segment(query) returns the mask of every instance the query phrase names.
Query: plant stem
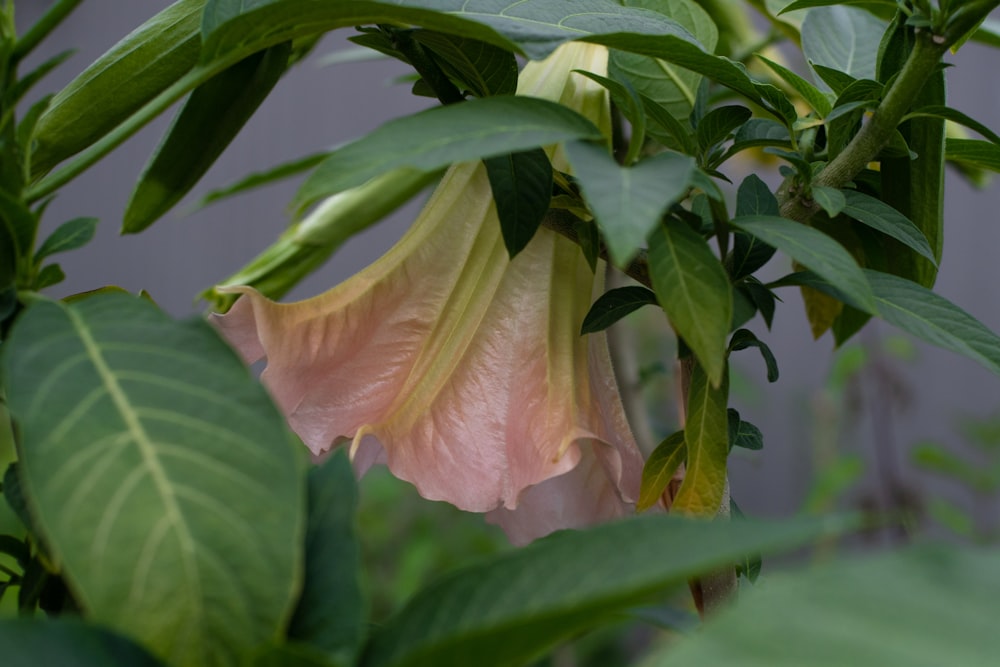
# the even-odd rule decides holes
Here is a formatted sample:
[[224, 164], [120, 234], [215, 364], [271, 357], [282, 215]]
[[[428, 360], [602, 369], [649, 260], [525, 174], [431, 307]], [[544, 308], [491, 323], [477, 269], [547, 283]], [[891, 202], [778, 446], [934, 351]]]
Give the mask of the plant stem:
[[14, 62], [20, 61], [43, 40], [80, 4], [82, 0], [59, 0], [47, 10], [43, 16], [18, 40], [12, 53], [12, 58]]

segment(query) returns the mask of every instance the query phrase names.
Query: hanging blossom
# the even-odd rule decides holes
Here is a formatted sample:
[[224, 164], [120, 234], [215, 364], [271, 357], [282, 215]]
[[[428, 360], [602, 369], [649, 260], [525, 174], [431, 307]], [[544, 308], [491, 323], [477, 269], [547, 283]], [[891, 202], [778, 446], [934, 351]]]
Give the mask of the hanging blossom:
[[[225, 288], [242, 294], [227, 315], [215, 317], [217, 326], [249, 362], [268, 360], [262, 377], [292, 427], [316, 456], [346, 442], [359, 475], [376, 463], [386, 463], [394, 475], [413, 484], [424, 498], [447, 501], [463, 510], [488, 513], [487, 519], [502, 526], [513, 543], [521, 544], [558, 529], [583, 526], [627, 514], [638, 493], [643, 461], [624, 416], [604, 334], [579, 335], [580, 324], [602, 286], [602, 267], [594, 274], [578, 246], [544, 227], [513, 260], [508, 259], [484, 167], [478, 162], [455, 165], [447, 172], [409, 232], [376, 263], [320, 296], [292, 304], [276, 304], [249, 287]], [[610, 124], [606, 91], [572, 69], [606, 73], [607, 49], [599, 46], [569, 42], [544, 61], [528, 63], [521, 75], [517, 94], [548, 98], [578, 111], [606, 130]], [[555, 169], [567, 170], [566, 160], [556, 151], [552, 156]]]

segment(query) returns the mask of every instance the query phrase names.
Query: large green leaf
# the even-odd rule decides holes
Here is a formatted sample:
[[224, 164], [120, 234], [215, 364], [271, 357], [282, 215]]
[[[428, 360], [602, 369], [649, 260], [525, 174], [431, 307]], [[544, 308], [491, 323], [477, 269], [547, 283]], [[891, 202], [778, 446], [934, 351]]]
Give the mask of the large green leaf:
[[760, 240], [780, 250], [831, 283], [852, 299], [852, 304], [869, 312], [876, 312], [874, 297], [863, 272], [849, 252], [839, 243], [825, 234], [803, 224], [775, 216], [737, 216], [730, 224], [752, 234]]
[[[672, 116], [685, 124], [694, 106], [702, 75], [682, 68], [665, 60], [619, 50], [611, 51], [608, 69], [628, 79], [638, 92], [650, 98]], [[659, 12], [676, 21], [691, 33], [709, 53], [714, 52], [718, 39], [718, 30], [708, 13], [692, 0], [625, 0], [623, 5], [644, 8]]]
[[899, 241], [936, 264], [935, 256], [924, 235], [908, 218], [891, 206], [878, 199], [857, 191], [842, 190], [846, 203], [842, 213]]
[[255, 51], [262, 47], [301, 35], [354, 25], [384, 22], [409, 23], [523, 51], [532, 59], [542, 58], [563, 42], [591, 34], [636, 33], [673, 36], [692, 42], [692, 36], [675, 22], [656, 12], [624, 7], [612, 0], [479, 0], [471, 3], [466, 0], [404, 0], [333, 2], [316, 2], [312, 0], [207, 0], [202, 30], [205, 41], [203, 59], [207, 60], [232, 51]]
[[366, 667], [430, 666], [441, 667], [523, 665], [566, 638], [596, 626], [630, 607], [654, 600], [695, 576], [728, 565], [749, 553], [780, 550], [807, 541], [844, 524], [840, 522], [824, 523], [800, 519], [780, 523], [700, 521], [654, 514], [594, 527], [584, 532], [564, 531], [538, 541], [526, 547], [458, 571], [419, 592], [406, 607], [376, 630], [362, 663]]
[[286, 624], [300, 583], [305, 492], [296, 448], [282, 418], [264, 390], [209, 325], [200, 320], [174, 322], [148, 301], [121, 293], [101, 293], [71, 304], [37, 301], [20, 317], [3, 347], [2, 360], [10, 411], [20, 430], [21, 478], [34, 519], [86, 616], [134, 638], [173, 664], [198, 665], [232, 664], [255, 645], [276, 637]]
[[565, 41], [580, 39], [639, 54], [660, 58], [710, 78], [756, 101], [760, 101], [760, 94], [741, 64], [709, 53], [681, 26], [660, 13], [621, 5], [613, 0], [480, 0], [473, 4], [463, 0], [415, 0], [388, 2], [353, 0], [349, 3], [307, 0], [208, 0], [203, 28], [205, 39], [202, 60], [245, 55], [297, 36], [365, 23], [391, 22], [408, 23], [464, 36], [522, 52], [532, 59], [541, 59]]
[[288, 632], [289, 639], [309, 644], [345, 664], [352, 664], [364, 633], [367, 602], [360, 581], [361, 556], [356, 519], [358, 496], [355, 474], [345, 451], [339, 448], [326, 461], [310, 470], [308, 477], [308, 521], [306, 537], [305, 580]]
[[193, 92], [178, 113], [173, 123], [143, 170], [127, 205], [122, 226], [122, 233], [136, 233], [146, 228], [166, 213], [190, 191], [229, 145], [267, 96], [287, 69], [291, 48], [291, 42], [285, 42], [252, 55], [203, 84]]
[[623, 267], [645, 246], [646, 238], [668, 209], [686, 194], [696, 167], [695, 158], [667, 151], [647, 158], [630, 167], [621, 167], [602, 144], [587, 142], [572, 142], [565, 145], [566, 155], [606, 242], [611, 260], [616, 266]]
[[5, 667], [37, 667], [49, 665], [63, 667], [106, 667], [110, 665], [127, 665], [131, 667], [160, 667], [164, 664], [134, 642], [99, 626], [85, 624], [79, 620], [47, 619], [0, 619], [0, 644], [3, 648], [3, 663]]
[[398, 167], [410, 167], [424, 171], [433, 171], [453, 163], [501, 155], [578, 138], [601, 139], [601, 133], [588, 119], [564, 106], [538, 98], [505, 96], [471, 100], [464, 103], [434, 108], [389, 122], [362, 138], [332, 152], [306, 181], [297, 194], [294, 203], [300, 209], [323, 197], [360, 185], [371, 178]]
[[889, 323], [929, 343], [958, 353], [976, 360], [1000, 376], [1000, 338], [976, 319], [946, 299], [914, 282], [892, 275], [865, 269], [865, 274], [874, 294], [880, 316]]
[[87, 68], [56, 96], [38, 122], [35, 135], [37, 143], [32, 158], [32, 170], [35, 175], [43, 173], [62, 160], [86, 147], [109, 132], [135, 111], [177, 80], [196, 64], [200, 45], [199, 27], [205, 0], [178, 0], [133, 31]]
[[808, 12], [803, 22], [801, 35], [803, 53], [810, 62], [844, 72], [858, 79], [875, 79], [879, 45], [887, 24], [866, 11], [853, 7], [840, 5], [814, 8]]
[[733, 302], [732, 291], [726, 271], [711, 250], [705, 240], [684, 223], [669, 218], [666, 224], [659, 226], [650, 237], [649, 258], [651, 278], [658, 299], [673, 327], [694, 353], [715, 386], [722, 382], [725, 365], [726, 339], [732, 319]]
[[902, 551], [833, 562], [771, 577], [766, 585], [743, 592], [738, 602], [708, 622], [700, 632], [669, 646], [643, 663], [644, 667], [676, 667], [692, 665], [739, 665], [743, 667], [904, 667], [952, 665], [967, 667], [990, 667], [1000, 653], [1000, 638], [995, 627], [1000, 574], [997, 550], [933, 546], [923, 546]]
[[727, 407], [729, 378], [725, 370], [718, 387], [713, 387], [707, 375], [700, 365], [696, 364], [691, 374], [685, 419], [684, 440], [687, 452], [685, 476], [671, 507], [676, 511], [707, 517], [715, 516], [721, 508], [727, 479], [727, 459], [730, 448]]

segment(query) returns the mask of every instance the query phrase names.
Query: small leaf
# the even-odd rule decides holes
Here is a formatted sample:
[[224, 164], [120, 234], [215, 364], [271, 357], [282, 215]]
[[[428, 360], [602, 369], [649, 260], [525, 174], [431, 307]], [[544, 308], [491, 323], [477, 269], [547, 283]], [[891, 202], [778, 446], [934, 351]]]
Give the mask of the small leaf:
[[834, 94], [839, 96], [852, 84], [858, 80], [856, 78], [838, 69], [824, 66], [815, 62], [809, 61], [810, 66], [816, 73], [821, 81], [831, 88]]
[[704, 151], [728, 139], [731, 134], [745, 123], [752, 115], [751, 111], [745, 107], [732, 105], [714, 108], [702, 118], [697, 127], [696, 134], [700, 147]]
[[825, 186], [812, 186], [810, 190], [811, 197], [826, 213], [830, 218], [834, 218], [843, 211], [847, 203], [844, 194], [839, 190]]
[[678, 431], [665, 439], [656, 447], [647, 460], [643, 468], [639, 499], [636, 504], [636, 512], [642, 512], [654, 506], [659, 500], [677, 470], [684, 461], [686, 456], [686, 449], [684, 443], [684, 431]]
[[877, 312], [871, 288], [856, 261], [842, 245], [822, 232], [797, 222], [773, 216], [743, 216], [732, 219], [731, 224], [748, 232], [785, 253], [834, 285], [851, 299], [850, 304], [870, 312]]
[[934, 254], [922, 232], [910, 220], [883, 201], [860, 192], [851, 190], [843, 190], [846, 203], [843, 212], [852, 218], [899, 241], [915, 251], [936, 265]]
[[728, 421], [729, 445], [730, 451], [735, 447], [743, 448], [753, 451], [757, 451], [763, 449], [763, 437], [761, 432], [757, 427], [750, 423], [742, 420], [738, 411], [729, 407], [727, 411]]
[[581, 335], [602, 331], [632, 312], [645, 305], [657, 304], [655, 293], [641, 286], [627, 286], [610, 290], [602, 295], [596, 300], [587, 314], [582, 325]]
[[387, 171], [403, 166], [425, 171], [434, 171], [455, 162], [475, 160], [557, 143], [572, 139], [602, 139], [600, 131], [586, 118], [562, 105], [537, 98], [514, 96], [503, 96], [469, 100], [460, 104], [437, 107], [389, 122], [362, 138], [332, 152], [302, 186], [293, 202], [294, 208], [301, 209], [322, 198], [361, 184]]
[[726, 339], [732, 319], [733, 305], [732, 291], [726, 272], [703, 238], [696, 233], [685, 223], [670, 218], [650, 236], [649, 260], [652, 282], [658, 299], [673, 327], [705, 368], [713, 384], [717, 386], [724, 380]]
[[0, 238], [0, 242], [6, 247], [13, 246], [14, 251], [12, 254], [16, 257], [22, 254], [27, 256], [34, 242], [39, 218], [18, 199], [5, 190], [0, 189], [0, 223], [6, 228], [8, 239]]
[[60, 283], [64, 281], [66, 277], [64, 272], [59, 264], [48, 264], [39, 271], [35, 280], [34, 289], [39, 291]]
[[511, 259], [519, 253], [533, 237], [548, 210], [552, 192], [553, 172], [549, 159], [543, 149], [538, 148], [531, 150], [483, 159], [488, 176], [499, 219], [505, 245]]
[[832, 103], [825, 93], [791, 70], [759, 54], [754, 54], [773, 71], [796, 90], [802, 97], [818, 114], [822, 119], [832, 110]]
[[642, 100], [639, 95], [627, 80], [620, 81], [577, 69], [576, 73], [587, 77], [601, 85], [608, 90], [613, 102], [630, 125], [629, 145], [623, 164], [630, 165], [639, 158], [645, 141], [646, 131], [646, 114]]
[[293, 176], [316, 167], [328, 156], [327, 151], [310, 155], [282, 164], [264, 171], [251, 174], [227, 186], [208, 192], [197, 204], [195, 208], [200, 208], [222, 199]]
[[[735, 281], [755, 272], [770, 260], [776, 252], [775, 248], [764, 243], [753, 236], [744, 232], [735, 232], [734, 237], [734, 245], [729, 264], [730, 273]], [[777, 199], [768, 186], [755, 174], [751, 174], [743, 180], [738, 189], [737, 195], [736, 216], [753, 215], [780, 215], [780, 209]]]
[[669, 207], [681, 199], [687, 192], [695, 166], [694, 158], [671, 152], [665, 152], [645, 159], [630, 167], [623, 167], [617, 164], [602, 144], [584, 142], [572, 142], [565, 145], [566, 154], [608, 247], [610, 257], [615, 266], [623, 266], [634, 257]]
[[698, 516], [709, 517], [715, 516], [720, 510], [727, 478], [727, 460], [729, 451], [727, 406], [728, 398], [728, 372], [723, 372], [721, 382], [715, 388], [700, 364], [695, 364], [691, 375], [686, 412], [684, 438], [687, 451], [685, 476], [672, 505], [673, 510]]
[[34, 259], [36, 263], [47, 257], [57, 253], [73, 250], [83, 246], [89, 242], [94, 236], [98, 222], [97, 218], [81, 217], [69, 221], [59, 226], [43, 243], [36, 253]]
[[775, 311], [777, 298], [772, 291], [752, 277], [748, 277], [739, 285], [739, 289], [745, 291], [761, 315], [767, 327], [771, 328]]
[[750, 347], [754, 347], [758, 349], [766, 364], [768, 381], [773, 383], [778, 380], [779, 373], [775, 357], [767, 344], [761, 341], [750, 331], [746, 329], [738, 329], [731, 338], [728, 349], [730, 352], [746, 349]]

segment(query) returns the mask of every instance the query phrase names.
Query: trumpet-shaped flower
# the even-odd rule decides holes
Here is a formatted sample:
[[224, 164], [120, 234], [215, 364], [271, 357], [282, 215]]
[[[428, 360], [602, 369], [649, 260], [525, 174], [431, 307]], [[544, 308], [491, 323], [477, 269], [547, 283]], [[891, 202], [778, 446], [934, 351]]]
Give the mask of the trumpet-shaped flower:
[[[294, 429], [316, 456], [347, 440], [359, 473], [378, 461], [386, 463], [395, 475], [414, 484], [423, 497], [449, 502], [467, 511], [489, 512], [488, 519], [501, 525], [514, 543], [523, 543], [557, 529], [581, 526], [625, 514], [638, 492], [642, 461], [624, 416], [604, 334], [579, 336], [580, 324], [601, 284], [575, 243], [543, 228], [514, 260], [508, 259], [484, 167], [478, 162], [452, 166], [407, 234], [377, 262], [326, 293], [298, 303], [278, 304], [249, 288], [234, 288], [243, 294], [217, 325], [248, 361], [268, 359], [262, 377]], [[604, 90], [570, 70], [577, 68], [598, 72], [606, 69], [607, 51], [599, 46], [568, 43], [544, 61], [525, 66], [518, 93], [557, 100], [608, 127], [608, 103]], [[567, 168], [558, 152], [553, 159], [556, 168]]]

